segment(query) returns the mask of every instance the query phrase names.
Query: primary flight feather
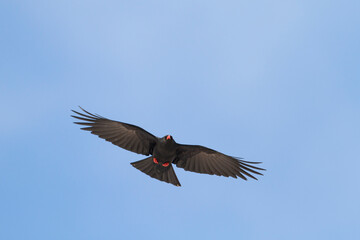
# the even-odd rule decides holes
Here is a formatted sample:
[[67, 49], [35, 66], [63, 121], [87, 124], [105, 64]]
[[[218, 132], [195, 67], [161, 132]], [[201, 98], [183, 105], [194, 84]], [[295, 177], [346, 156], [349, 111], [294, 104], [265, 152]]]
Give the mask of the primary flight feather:
[[239, 177], [245, 180], [249, 177], [257, 180], [254, 174], [263, 175], [258, 171], [263, 169], [253, 165], [261, 163], [259, 162], [250, 162], [223, 154], [212, 149], [197, 145], [185, 145], [176, 143], [171, 135], [167, 135], [161, 138], [155, 136], [143, 129], [134, 125], [108, 119], [98, 115], [90, 113], [80, 107], [83, 113], [72, 110], [76, 114], [71, 116], [82, 121], [74, 123], [85, 126], [80, 129], [88, 131], [124, 149], [140, 154], [151, 156], [139, 161], [130, 163], [137, 169], [154, 178], [177, 186], [181, 186], [173, 169], [172, 164], [187, 171], [236, 178]]

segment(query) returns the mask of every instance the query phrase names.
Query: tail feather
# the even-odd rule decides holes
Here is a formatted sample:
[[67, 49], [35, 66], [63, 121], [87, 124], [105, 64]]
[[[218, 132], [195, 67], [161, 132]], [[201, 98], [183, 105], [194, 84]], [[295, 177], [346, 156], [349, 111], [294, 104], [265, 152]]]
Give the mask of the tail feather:
[[168, 167], [164, 167], [159, 164], [155, 164], [153, 161], [152, 157], [149, 157], [142, 160], [135, 162], [133, 162], [130, 164], [139, 170], [153, 178], [169, 183], [170, 183], [176, 186], [181, 186], [180, 182], [179, 182], [171, 163]]

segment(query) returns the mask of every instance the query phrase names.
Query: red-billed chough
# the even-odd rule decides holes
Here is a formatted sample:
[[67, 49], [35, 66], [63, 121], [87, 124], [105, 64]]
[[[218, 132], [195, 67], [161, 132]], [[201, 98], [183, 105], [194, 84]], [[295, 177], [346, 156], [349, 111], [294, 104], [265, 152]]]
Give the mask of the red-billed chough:
[[154, 178], [177, 186], [181, 186], [173, 169], [172, 164], [185, 170], [194, 172], [235, 178], [239, 177], [247, 181], [246, 176], [258, 180], [252, 174], [263, 175], [257, 170], [266, 170], [253, 165], [261, 162], [251, 162], [245, 161], [240, 158], [233, 157], [205, 147], [197, 145], [185, 145], [176, 143], [171, 135], [167, 135], [161, 138], [159, 138], [139, 127], [131, 124], [110, 120], [99, 115], [95, 115], [88, 112], [80, 107], [85, 112], [82, 113], [72, 110], [78, 116], [71, 116], [83, 122], [74, 122], [77, 124], [87, 126], [80, 129], [86, 130], [124, 149], [143, 155], [150, 156], [142, 160], [130, 163], [137, 169]]

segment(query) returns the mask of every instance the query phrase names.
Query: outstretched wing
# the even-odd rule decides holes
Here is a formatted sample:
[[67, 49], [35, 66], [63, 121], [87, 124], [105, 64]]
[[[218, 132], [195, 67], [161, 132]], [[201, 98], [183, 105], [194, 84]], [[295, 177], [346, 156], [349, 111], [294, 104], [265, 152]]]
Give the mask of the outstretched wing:
[[91, 131], [91, 133], [96, 135], [120, 147], [125, 149], [139, 154], [148, 155], [152, 154], [153, 149], [156, 143], [157, 139], [154, 135], [137, 126], [108, 119], [101, 116], [92, 114], [88, 112], [80, 107], [85, 113], [80, 113], [76, 111], [72, 110], [77, 116], [71, 115], [77, 119], [82, 120], [82, 122], [73, 122], [77, 124], [88, 126], [81, 128], [82, 130]]
[[177, 157], [174, 162], [177, 167], [184, 168], [184, 170], [189, 171], [208, 174], [228, 177], [230, 176], [235, 178], [240, 177], [245, 180], [247, 180], [246, 176], [250, 177], [257, 180], [252, 174], [264, 175], [255, 170], [266, 170], [252, 165], [261, 163], [259, 162], [250, 162], [226, 155], [216, 151], [202, 146], [194, 145], [180, 145], [177, 150]]

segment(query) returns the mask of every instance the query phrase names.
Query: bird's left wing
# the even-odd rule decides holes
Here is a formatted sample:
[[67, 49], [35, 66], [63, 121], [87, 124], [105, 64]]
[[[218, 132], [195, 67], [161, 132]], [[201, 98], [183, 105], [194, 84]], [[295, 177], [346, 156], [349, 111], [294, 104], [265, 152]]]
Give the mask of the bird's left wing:
[[184, 168], [184, 170], [189, 171], [208, 174], [212, 175], [216, 175], [228, 177], [230, 176], [235, 178], [240, 177], [245, 180], [247, 180], [246, 176], [256, 179], [258, 179], [251, 174], [263, 175], [261, 173], [255, 170], [266, 170], [253, 165], [261, 162], [252, 162], [244, 161], [238, 158], [232, 157], [208, 148], [202, 146], [196, 145], [179, 145], [177, 152], [177, 157], [174, 162], [177, 167]]
[[76, 124], [88, 126], [80, 129], [84, 130], [91, 131], [91, 133], [96, 135], [120, 147], [125, 149], [139, 154], [148, 155], [152, 154], [153, 149], [158, 139], [152, 134], [137, 126], [121, 122], [111, 120], [98, 115], [95, 115], [88, 112], [80, 107], [85, 113], [80, 113], [76, 111], [72, 110], [75, 113], [79, 115], [77, 116], [71, 115], [75, 118], [84, 121], [82, 122], [75, 122]]

